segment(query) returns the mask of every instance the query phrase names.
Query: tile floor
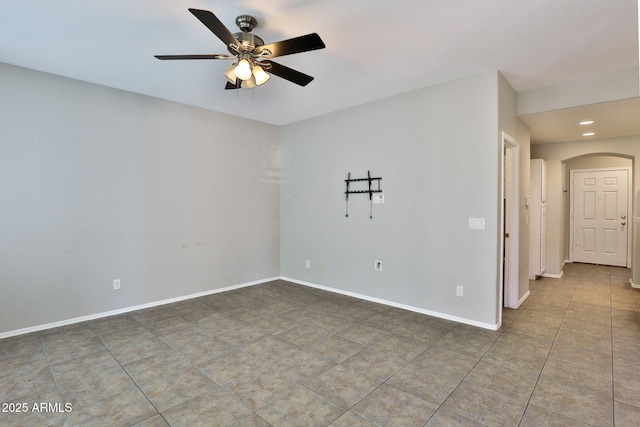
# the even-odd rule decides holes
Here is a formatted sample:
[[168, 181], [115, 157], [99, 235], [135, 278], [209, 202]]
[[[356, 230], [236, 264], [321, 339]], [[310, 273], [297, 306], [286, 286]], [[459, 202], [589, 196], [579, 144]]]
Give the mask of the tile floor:
[[284, 282], [274, 282], [164, 306], [8, 339], [0, 341], [0, 426], [9, 426], [295, 426], [638, 426], [640, 421], [640, 290], [630, 288], [628, 269], [568, 264], [563, 278], [531, 281], [531, 295], [519, 310], [504, 310], [504, 328], [494, 332]]

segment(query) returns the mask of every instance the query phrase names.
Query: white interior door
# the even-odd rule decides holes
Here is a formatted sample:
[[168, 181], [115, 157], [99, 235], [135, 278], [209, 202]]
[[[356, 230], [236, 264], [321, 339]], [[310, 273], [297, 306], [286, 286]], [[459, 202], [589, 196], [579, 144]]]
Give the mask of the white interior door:
[[619, 266], [627, 266], [628, 232], [628, 170], [620, 169], [619, 170], [587, 171], [572, 171], [573, 196], [572, 201], [573, 261], [578, 262]]

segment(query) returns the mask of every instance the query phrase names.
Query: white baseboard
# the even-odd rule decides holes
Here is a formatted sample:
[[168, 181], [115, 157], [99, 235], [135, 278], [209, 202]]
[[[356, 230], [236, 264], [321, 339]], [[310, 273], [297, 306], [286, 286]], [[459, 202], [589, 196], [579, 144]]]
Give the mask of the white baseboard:
[[541, 276], [543, 277], [554, 278], [558, 279], [562, 278], [564, 272], [563, 270], [558, 274], [543, 273]]
[[527, 291], [523, 297], [519, 300], [517, 304], [517, 308], [519, 308], [524, 301], [530, 296], [530, 291]]
[[394, 302], [365, 295], [342, 290], [329, 287], [295, 279], [281, 275], [280, 279], [286, 281], [306, 286], [356, 298], [381, 304], [406, 310], [465, 324], [491, 330], [498, 330], [501, 326], [501, 324], [489, 324], [446, 314], [423, 309], [416, 307]]
[[629, 281], [632, 288], [640, 289], [640, 284], [638, 284], [634, 283], [632, 278], [630, 278]]
[[102, 318], [126, 313], [134, 311], [159, 306], [200, 297], [264, 283], [280, 279], [280, 276], [230, 286], [169, 299], [162, 300], [144, 304], [88, 315], [40, 325], [6, 332], [0, 333], [0, 339], [16, 336], [39, 331]]

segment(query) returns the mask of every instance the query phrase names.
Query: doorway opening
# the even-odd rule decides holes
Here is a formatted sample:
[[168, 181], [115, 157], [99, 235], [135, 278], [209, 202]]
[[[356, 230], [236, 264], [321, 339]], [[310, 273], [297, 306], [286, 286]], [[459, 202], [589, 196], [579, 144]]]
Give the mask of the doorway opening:
[[565, 179], [568, 183], [569, 195], [565, 201], [568, 205], [566, 224], [568, 231], [568, 261], [576, 262], [627, 267], [631, 267], [631, 253], [633, 218], [632, 214], [633, 200], [632, 159], [610, 155], [600, 155], [596, 154], [566, 161], [567, 168]]
[[499, 240], [500, 244], [499, 261], [500, 292], [499, 311], [499, 322], [502, 322], [502, 306], [516, 309], [520, 305], [519, 296], [519, 247], [520, 243], [519, 222], [520, 213], [519, 208], [519, 173], [520, 159], [519, 144], [515, 139], [502, 131], [502, 145], [501, 149], [502, 155], [500, 183], [501, 219]]

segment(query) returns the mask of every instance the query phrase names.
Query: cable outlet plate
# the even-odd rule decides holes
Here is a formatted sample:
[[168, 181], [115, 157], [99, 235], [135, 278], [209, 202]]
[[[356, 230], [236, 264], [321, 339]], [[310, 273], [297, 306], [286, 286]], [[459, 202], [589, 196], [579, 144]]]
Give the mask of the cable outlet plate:
[[377, 260], [375, 261], [374, 262], [374, 270], [377, 271], [382, 271], [382, 261]]

